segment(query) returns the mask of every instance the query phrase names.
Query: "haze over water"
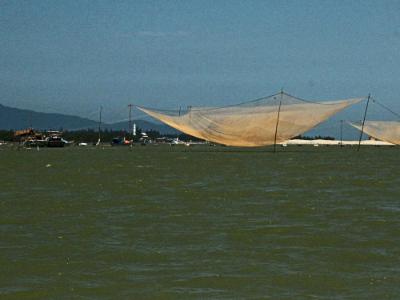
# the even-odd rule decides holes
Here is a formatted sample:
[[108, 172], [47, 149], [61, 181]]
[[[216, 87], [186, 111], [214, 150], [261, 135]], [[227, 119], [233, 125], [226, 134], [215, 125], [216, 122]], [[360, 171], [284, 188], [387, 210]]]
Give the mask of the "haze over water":
[[82, 149], [0, 150], [0, 267], [0, 295], [2, 299], [221, 299], [250, 299], [396, 299], [400, 292], [400, 209], [399, 148], [362, 148], [358, 154], [354, 148], [330, 148], [289, 147], [274, 155], [270, 149], [245, 150], [220, 147], [146, 147], [132, 148]]

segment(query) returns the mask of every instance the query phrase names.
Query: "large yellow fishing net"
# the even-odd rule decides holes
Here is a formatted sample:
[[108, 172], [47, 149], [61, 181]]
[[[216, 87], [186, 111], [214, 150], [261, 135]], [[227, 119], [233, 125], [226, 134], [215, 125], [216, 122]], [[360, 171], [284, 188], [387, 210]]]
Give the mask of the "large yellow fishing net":
[[283, 92], [271, 96], [240, 104], [225, 107], [209, 108], [192, 107], [184, 111], [166, 111], [137, 107], [149, 115], [178, 130], [189, 135], [208, 141], [230, 146], [252, 147], [270, 145], [288, 140], [309, 130], [345, 108], [362, 100], [364, 98], [357, 98], [325, 102], [313, 102], [297, 98]]
[[[364, 125], [363, 131], [370, 136], [376, 139], [394, 144], [400, 145], [400, 122], [396, 121], [366, 121]], [[362, 125], [357, 124], [353, 123], [349, 123], [354, 127], [362, 131]]]

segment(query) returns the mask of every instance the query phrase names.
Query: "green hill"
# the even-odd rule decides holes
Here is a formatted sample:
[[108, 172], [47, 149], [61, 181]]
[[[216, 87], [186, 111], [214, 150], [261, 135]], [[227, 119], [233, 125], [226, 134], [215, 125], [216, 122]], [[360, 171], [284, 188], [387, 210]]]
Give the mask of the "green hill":
[[[92, 120], [76, 116], [54, 113], [48, 113], [38, 112], [30, 110], [20, 109], [5, 106], [0, 104], [0, 130], [17, 130], [24, 129], [31, 126], [36, 129], [41, 130], [69, 130], [92, 129], [98, 129], [98, 121]], [[153, 130], [159, 131], [159, 132], [164, 134], [169, 133], [177, 133], [176, 130], [168, 126], [161, 124], [157, 124], [143, 120], [135, 120], [136, 126], [144, 131]], [[123, 130], [128, 129], [128, 122], [117, 122], [119, 123], [107, 124], [102, 124], [103, 129]]]

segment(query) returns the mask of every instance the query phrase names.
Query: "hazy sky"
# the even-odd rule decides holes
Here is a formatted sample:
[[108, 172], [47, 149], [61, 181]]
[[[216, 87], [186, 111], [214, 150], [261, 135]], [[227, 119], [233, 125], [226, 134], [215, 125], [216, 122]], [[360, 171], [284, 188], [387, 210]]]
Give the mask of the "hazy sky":
[[105, 116], [110, 120], [125, 111], [128, 103], [167, 108], [190, 105], [215, 105], [230, 104], [275, 93], [282, 87], [290, 93], [306, 99], [335, 99], [366, 95], [370, 92], [383, 102], [400, 112], [400, 1], [348, 1], [204, 1], [137, 1], [32, 1], [0, 0], [0, 104], [51, 112], [59, 112], [93, 117], [100, 104], [105, 106]]

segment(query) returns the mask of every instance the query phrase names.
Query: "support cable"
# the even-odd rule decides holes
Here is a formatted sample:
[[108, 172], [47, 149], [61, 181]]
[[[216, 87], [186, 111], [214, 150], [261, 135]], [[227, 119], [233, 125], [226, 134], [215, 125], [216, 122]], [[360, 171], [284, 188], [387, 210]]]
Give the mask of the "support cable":
[[373, 98], [371, 98], [373, 102], [374, 103], [375, 103], [384, 109], [388, 111], [399, 118], [400, 118], [400, 114], [394, 111], [385, 105], [381, 103], [377, 100]]

